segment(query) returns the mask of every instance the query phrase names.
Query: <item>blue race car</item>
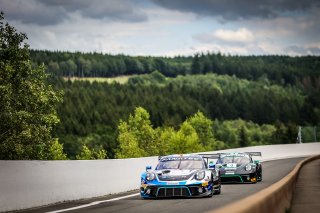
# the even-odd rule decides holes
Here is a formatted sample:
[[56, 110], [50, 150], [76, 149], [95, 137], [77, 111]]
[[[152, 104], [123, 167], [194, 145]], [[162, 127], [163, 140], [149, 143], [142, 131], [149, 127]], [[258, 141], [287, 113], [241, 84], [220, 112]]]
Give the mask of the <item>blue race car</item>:
[[214, 168], [209, 168], [204, 156], [193, 154], [189, 154], [187, 155], [174, 155], [159, 157], [159, 163], [153, 171], [150, 166], [146, 166], [146, 171], [141, 176], [141, 182], [140, 193], [142, 198], [154, 198], [177, 197], [210, 197], [214, 194], [221, 194], [221, 184], [219, 170]]

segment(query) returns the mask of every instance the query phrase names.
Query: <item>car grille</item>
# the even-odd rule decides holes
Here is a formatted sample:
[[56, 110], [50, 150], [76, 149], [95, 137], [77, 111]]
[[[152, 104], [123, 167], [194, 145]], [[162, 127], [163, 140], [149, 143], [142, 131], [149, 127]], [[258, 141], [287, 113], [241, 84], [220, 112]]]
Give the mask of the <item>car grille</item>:
[[221, 181], [224, 182], [243, 182], [242, 178], [239, 176], [233, 176], [229, 177], [223, 176], [222, 178], [221, 176]]
[[186, 187], [162, 187], [158, 189], [157, 197], [185, 197], [190, 196], [190, 193], [188, 188]]
[[152, 196], [156, 196], [157, 191], [157, 187], [147, 187], [150, 188], [151, 192], [150, 190], [150, 195]]
[[190, 186], [188, 187], [190, 191], [190, 192], [192, 195], [193, 196], [199, 195], [199, 194], [198, 190], [199, 186]]

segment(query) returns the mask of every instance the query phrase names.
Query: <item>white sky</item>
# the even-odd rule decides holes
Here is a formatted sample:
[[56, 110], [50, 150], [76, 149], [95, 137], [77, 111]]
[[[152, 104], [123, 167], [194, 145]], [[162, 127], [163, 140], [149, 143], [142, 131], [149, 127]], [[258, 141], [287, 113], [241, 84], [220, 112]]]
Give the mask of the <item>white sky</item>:
[[32, 49], [38, 49], [109, 53], [113, 54], [165, 56], [186, 55], [192, 55], [199, 52], [221, 52], [225, 54], [256, 55], [266, 54], [297, 55], [320, 55], [320, 27], [318, 23], [320, 19], [320, 2], [315, 0], [193, 0], [74, 0], [0, 0], [0, 8], [5, 14], [6, 21], [28, 35], [28, 42]]

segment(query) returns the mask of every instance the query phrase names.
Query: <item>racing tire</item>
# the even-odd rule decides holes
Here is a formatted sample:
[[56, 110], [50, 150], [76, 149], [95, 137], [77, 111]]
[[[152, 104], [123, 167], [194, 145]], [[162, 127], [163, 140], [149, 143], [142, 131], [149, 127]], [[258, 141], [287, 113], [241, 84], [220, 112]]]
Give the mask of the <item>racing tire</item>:
[[210, 198], [214, 195], [214, 189], [212, 189], [211, 192], [207, 197]]
[[218, 190], [214, 190], [213, 188], [213, 194], [216, 195], [221, 194], [221, 179], [219, 176], [219, 182], [218, 180], [219, 184], [219, 189]]
[[260, 182], [262, 181], [262, 168], [257, 174], [257, 181]]
[[207, 197], [207, 198], [211, 198], [214, 194], [214, 191], [213, 184], [214, 186], [213, 182], [214, 184], [213, 179], [211, 176], [211, 180], [212, 186], [211, 192]]
[[221, 194], [221, 185], [220, 185], [218, 190], [217, 191], [213, 190], [215, 192], [212, 194], [216, 195]]

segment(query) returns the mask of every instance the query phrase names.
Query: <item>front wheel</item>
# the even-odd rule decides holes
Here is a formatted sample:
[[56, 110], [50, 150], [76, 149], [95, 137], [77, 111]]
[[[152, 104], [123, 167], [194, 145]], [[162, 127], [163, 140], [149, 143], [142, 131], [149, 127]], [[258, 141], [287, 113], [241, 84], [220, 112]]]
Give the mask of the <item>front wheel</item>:
[[210, 198], [214, 195], [214, 189], [212, 189], [211, 192], [207, 197]]
[[219, 185], [218, 189], [214, 190], [214, 194], [216, 195], [221, 194], [221, 185]]
[[221, 193], [221, 180], [220, 176], [217, 182], [218, 188], [219, 189], [213, 189], [214, 192], [212, 192], [216, 195]]
[[261, 170], [257, 172], [257, 181], [260, 182], [262, 181], [262, 168]]

